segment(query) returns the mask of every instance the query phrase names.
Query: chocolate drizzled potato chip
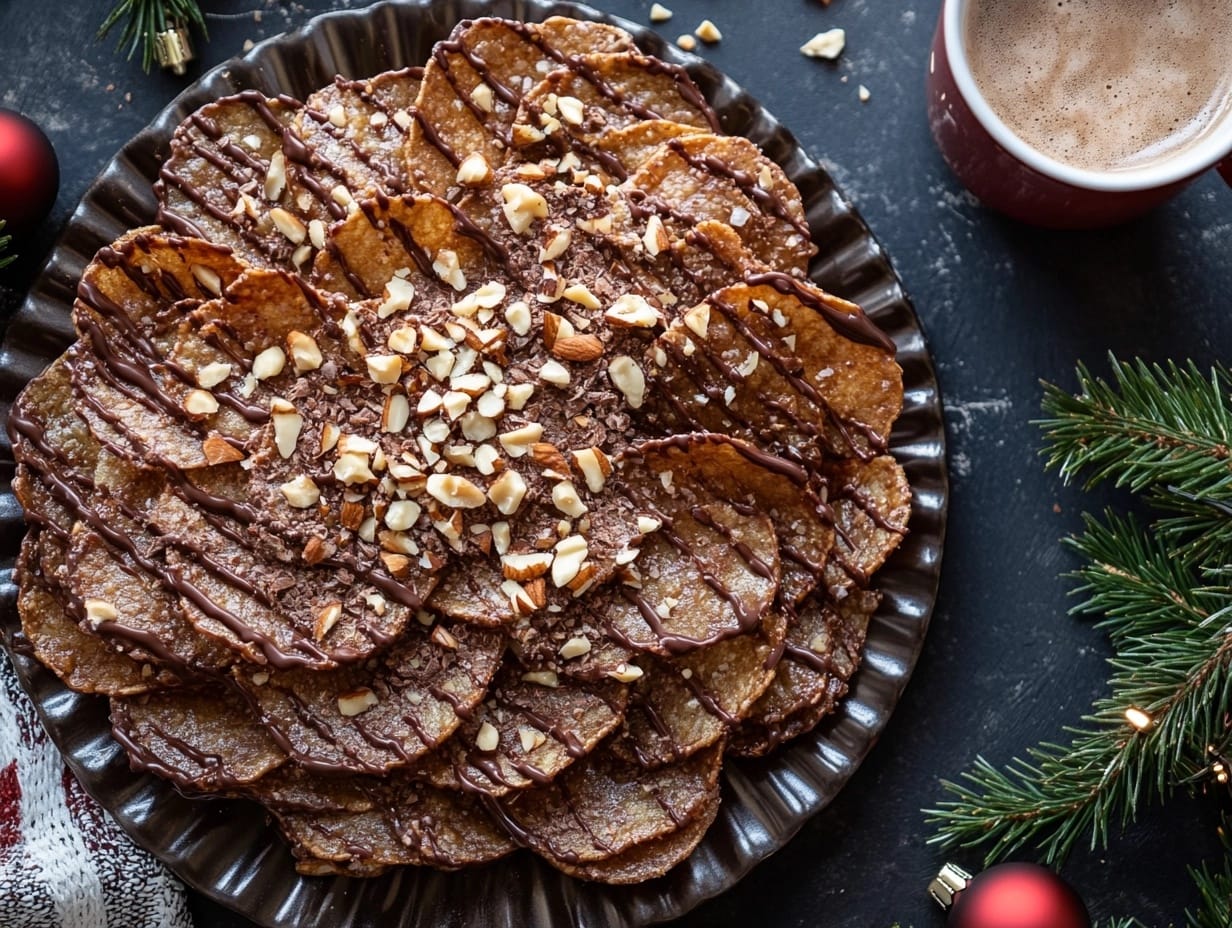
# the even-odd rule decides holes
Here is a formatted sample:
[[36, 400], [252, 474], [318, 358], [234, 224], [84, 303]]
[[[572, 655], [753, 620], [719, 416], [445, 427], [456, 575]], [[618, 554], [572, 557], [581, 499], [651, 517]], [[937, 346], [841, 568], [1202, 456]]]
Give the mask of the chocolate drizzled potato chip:
[[499, 796], [550, 781], [573, 762], [587, 755], [622, 721], [627, 695], [626, 688], [611, 680], [590, 684], [564, 678], [550, 686], [535, 682], [515, 663], [508, 663], [494, 681], [487, 696], [451, 739], [416, 768], [437, 786]]
[[250, 783], [284, 763], [287, 758], [238, 693], [224, 684], [199, 688], [182, 688], [135, 697], [112, 697], [111, 716], [114, 735], [125, 748], [134, 767], [159, 774], [187, 790], [208, 791]]
[[112, 696], [113, 729], [134, 763], [189, 791], [250, 798], [274, 813], [304, 875], [372, 876], [405, 865], [451, 869], [495, 860], [521, 845], [578, 878], [623, 884], [657, 877], [689, 855], [716, 817], [723, 755], [759, 756], [833, 712], [853, 673], [877, 597], [868, 583], [904, 535], [911, 490], [886, 445], [903, 396], [893, 343], [854, 306], [803, 280], [813, 247], [800, 197], [783, 171], [747, 140], [722, 135], [715, 115], [683, 69], [644, 56], [619, 28], [556, 17], [540, 24], [465, 21], [417, 68], [332, 83], [303, 102], [246, 91], [202, 107], [177, 129], [157, 187], [160, 226], [134, 230], [99, 252], [83, 274], [73, 318], [79, 341], [22, 392], [10, 418], [16, 493], [31, 523], [19, 564], [19, 614], [35, 654], [73, 689]]
[[503, 645], [500, 633], [472, 628], [437, 626], [431, 635], [418, 624], [375, 660], [375, 666], [355, 665], [324, 673], [303, 669], [267, 672], [236, 669], [235, 678], [281, 747], [303, 767], [325, 773], [353, 772], [376, 773], [408, 764], [444, 742], [483, 697], [498, 664]]

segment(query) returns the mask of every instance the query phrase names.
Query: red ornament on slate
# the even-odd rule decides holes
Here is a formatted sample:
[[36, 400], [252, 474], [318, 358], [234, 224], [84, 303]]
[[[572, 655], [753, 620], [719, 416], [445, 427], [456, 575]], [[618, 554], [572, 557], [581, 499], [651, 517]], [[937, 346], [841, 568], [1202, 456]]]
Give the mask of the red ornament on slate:
[[1009, 863], [995, 866], [975, 877], [948, 863], [929, 887], [930, 895], [949, 912], [948, 928], [1091, 928], [1091, 918], [1082, 900], [1072, 888], [1049, 869], [1029, 863]]
[[47, 137], [33, 121], [11, 110], [0, 109], [0, 219], [6, 220], [9, 231], [26, 229], [44, 218], [53, 206], [59, 186], [59, 166], [53, 147]]

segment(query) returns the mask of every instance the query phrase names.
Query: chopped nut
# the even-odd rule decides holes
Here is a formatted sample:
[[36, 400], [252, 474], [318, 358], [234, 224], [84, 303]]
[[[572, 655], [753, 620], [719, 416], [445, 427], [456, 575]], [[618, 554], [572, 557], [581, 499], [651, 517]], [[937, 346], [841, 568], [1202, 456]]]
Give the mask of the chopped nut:
[[503, 396], [490, 390], [481, 395], [476, 402], [476, 409], [480, 416], [494, 420], [504, 412], [505, 406], [505, 400]]
[[474, 452], [475, 466], [479, 473], [487, 476], [496, 473], [496, 463], [500, 460], [499, 453], [493, 445], [487, 444], [480, 444]]
[[603, 342], [594, 334], [582, 334], [562, 338], [558, 337], [550, 349], [553, 354], [560, 359], [575, 362], [583, 363], [599, 359], [603, 354]]
[[244, 453], [232, 445], [218, 434], [212, 432], [202, 443], [202, 452], [210, 465], [219, 465], [244, 460]]
[[575, 284], [565, 288], [562, 295], [566, 299], [591, 310], [598, 310], [602, 305], [595, 295], [585, 286], [580, 284]]
[[353, 452], [341, 454], [333, 467], [334, 478], [347, 485], [360, 484], [377, 480], [376, 476], [370, 469], [367, 455]]
[[233, 369], [231, 363], [211, 362], [198, 369], [197, 374], [197, 381], [200, 387], [210, 389], [225, 381], [230, 375]]
[[867, 87], [862, 84], [858, 86], [858, 98], [860, 102], [865, 103], [871, 99], [871, 93]]
[[326, 228], [324, 223], [319, 219], [314, 219], [309, 222], [308, 227], [309, 241], [314, 248], [320, 250], [326, 248]]
[[301, 552], [302, 559], [310, 566], [318, 564], [333, 554], [336, 549], [334, 545], [317, 536], [311, 536]]
[[341, 433], [337, 425], [333, 423], [325, 423], [322, 428], [320, 443], [320, 453], [323, 454], [333, 449], [338, 443]]
[[201, 389], [193, 389], [184, 397], [183, 408], [191, 417], [200, 418], [208, 416], [217, 412], [219, 408], [218, 400], [209, 391]]
[[676, 39], [677, 46], [683, 50], [691, 52], [696, 48], [696, 41], [693, 36], [685, 34], [680, 36]]
[[118, 617], [118, 611], [112, 603], [99, 599], [85, 599], [84, 604], [86, 619], [91, 626], [96, 627], [104, 622], [115, 621]]
[[729, 225], [735, 228], [743, 228], [747, 223], [751, 217], [750, 211], [741, 206], [737, 206], [732, 209], [729, 218]]
[[430, 636], [432, 641], [442, 647], [452, 650], [457, 650], [459, 643], [458, 639], [451, 633], [441, 625], [436, 625], [433, 630]]
[[281, 457], [288, 458], [294, 453], [303, 423], [303, 418], [296, 411], [292, 405], [281, 399], [274, 399], [271, 403], [271, 414], [275, 443]]
[[639, 533], [643, 535], [650, 534], [658, 530], [662, 525], [662, 521], [658, 518], [647, 516], [639, 516], [637, 522]]
[[529, 332], [532, 322], [532, 318], [529, 306], [525, 301], [516, 301], [507, 308], [505, 314], [505, 319], [517, 335], [524, 336]]
[[326, 605], [317, 615], [314, 627], [314, 637], [316, 641], [321, 642], [342, 616], [342, 602], [335, 601]]
[[466, 187], [479, 187], [487, 184], [492, 179], [492, 169], [482, 154], [478, 152], [473, 152], [464, 159], [457, 170], [456, 180], [459, 185]]
[[486, 498], [483, 490], [465, 478], [452, 474], [433, 474], [427, 478], [426, 490], [431, 496], [446, 505], [455, 508], [476, 508], [485, 504]]
[[273, 154], [270, 160], [263, 186], [263, 191], [266, 199], [271, 202], [277, 201], [281, 196], [285, 188], [286, 176], [286, 170], [285, 155], [279, 150]]
[[557, 448], [553, 444], [545, 442], [536, 442], [531, 447], [531, 458], [538, 464], [550, 471], [562, 476], [568, 476], [571, 472], [568, 462]]
[[606, 478], [612, 472], [612, 466], [609, 458], [602, 450], [596, 447], [573, 451], [571, 454], [578, 468], [582, 473], [585, 479], [589, 490], [593, 493], [599, 493], [603, 488]]
[[425, 367], [434, 378], [441, 381], [448, 377], [452, 371], [456, 362], [455, 356], [449, 350], [441, 350], [427, 359], [424, 363]]
[[221, 277], [211, 268], [201, 265], [193, 264], [190, 268], [193, 277], [202, 288], [215, 296], [221, 296], [222, 284]]
[[564, 253], [572, 243], [572, 229], [565, 228], [551, 231], [545, 243], [541, 248], [539, 254], [539, 262], [553, 261]]
[[700, 338], [706, 338], [711, 315], [711, 307], [706, 303], [701, 303], [686, 312], [684, 316], [685, 325]]
[[800, 50], [805, 56], [833, 60], [841, 54], [845, 46], [845, 30], [841, 28], [834, 28], [827, 31], [818, 33], [801, 46]]
[[526, 233], [536, 219], [545, 219], [549, 213], [546, 201], [541, 195], [525, 184], [511, 183], [502, 186], [503, 212], [513, 231], [520, 235]]
[[458, 256], [455, 251], [447, 249], [441, 249], [437, 254], [433, 262], [433, 270], [440, 280], [452, 286], [455, 290], [460, 292], [466, 289], [467, 283], [466, 278], [462, 270]]
[[663, 322], [662, 314], [642, 296], [630, 293], [620, 296], [605, 313], [604, 318], [612, 327], [639, 328], [651, 328]]
[[279, 375], [284, 369], [286, 357], [282, 349], [277, 346], [272, 346], [255, 355], [252, 365], [252, 373], [259, 380], [264, 380]]
[[338, 696], [338, 704], [339, 712], [345, 717], [355, 717], [367, 711], [378, 704], [379, 700], [375, 693], [368, 687], [361, 687]]
[[526, 383], [510, 385], [507, 389], [505, 395], [506, 404], [508, 408], [517, 411], [522, 410], [530, 398], [534, 391], [534, 383]]
[[583, 102], [574, 96], [562, 96], [556, 99], [560, 117], [563, 121], [572, 125], [581, 125], [585, 118], [585, 110]]
[[503, 555], [508, 552], [511, 541], [511, 534], [509, 522], [500, 521], [492, 524], [491, 528], [494, 545], [498, 555]]
[[397, 312], [401, 312], [408, 309], [415, 296], [415, 290], [414, 285], [405, 279], [395, 275], [386, 284], [383, 291], [384, 299], [377, 309], [378, 318], [385, 319]]
[[631, 683], [635, 682], [643, 676], [643, 671], [638, 667], [634, 665], [621, 662], [614, 670], [608, 672], [607, 676], [620, 682], [627, 683]]
[[328, 111], [328, 119], [331, 124], [338, 128], [342, 128], [346, 126], [347, 120], [344, 107], [340, 104], [336, 104]]
[[315, 482], [309, 477], [305, 475], [299, 475], [288, 482], [281, 484], [280, 490], [290, 506], [297, 508], [308, 508], [313, 506], [319, 501], [320, 492]]
[[411, 500], [398, 500], [390, 503], [385, 512], [384, 521], [388, 528], [394, 531], [405, 531], [410, 529], [417, 521], [421, 512], [419, 504]]
[[673, 14], [671, 10], [661, 4], [656, 2], [651, 7], [649, 14], [650, 22], [665, 22], [671, 19]]
[[470, 98], [481, 111], [491, 114], [494, 110], [494, 93], [491, 87], [486, 84], [481, 82], [474, 87], [470, 93]]
[[502, 571], [505, 578], [520, 581], [532, 580], [545, 574], [551, 565], [554, 556], [549, 552], [536, 552], [524, 554], [506, 554], [501, 557]]
[[374, 382], [381, 384], [394, 384], [400, 379], [402, 371], [402, 359], [396, 355], [371, 355], [366, 358], [366, 363], [369, 376]]
[[555, 546], [555, 556], [552, 566], [552, 581], [557, 588], [565, 587], [577, 575], [588, 554], [588, 545], [586, 539], [580, 535], [570, 535], [558, 542]]
[[719, 30], [711, 20], [705, 18], [694, 31], [695, 35], [704, 42], [712, 44], [720, 41], [722, 36]]
[[287, 336], [287, 342], [294, 368], [298, 373], [318, 369], [323, 363], [322, 353], [316, 341], [311, 336], [301, 332], [293, 330]]
[[563, 513], [573, 518], [579, 518], [587, 512], [587, 508], [578, 495], [576, 489], [570, 481], [561, 481], [554, 486], [552, 492], [552, 498], [554, 506]]
[[527, 492], [526, 482], [518, 472], [512, 469], [507, 469], [494, 481], [489, 489], [487, 496], [503, 515], [511, 515], [518, 510]]
[[519, 738], [524, 753], [529, 753], [541, 745], [546, 741], [546, 736], [541, 732], [533, 728], [525, 726], [520, 726], [518, 730]]
[[537, 423], [531, 423], [525, 426], [503, 433], [499, 437], [500, 443], [511, 457], [521, 457], [529, 452], [533, 444], [541, 439], [543, 432], [543, 426]]
[[633, 358], [627, 355], [622, 355], [612, 360], [608, 367], [608, 373], [613, 383], [622, 394], [631, 408], [636, 409], [640, 408], [644, 402], [645, 392], [645, 380], [644, 373]]
[[405, 394], [399, 393], [394, 393], [386, 396], [383, 408], [380, 427], [382, 432], [389, 433], [397, 433], [402, 431], [409, 420], [410, 414], [409, 400]]
[[276, 229], [287, 239], [294, 244], [299, 245], [304, 241], [307, 235], [307, 230], [303, 222], [291, 213], [280, 207], [275, 207], [268, 211]]
[[393, 330], [388, 337], [387, 346], [392, 350], [401, 354], [411, 354], [415, 352], [418, 338], [416, 330], [408, 326]]
[[584, 637], [572, 637], [559, 650], [559, 656], [563, 659], [570, 659], [584, 655], [590, 652], [592, 646], [590, 640]]
[[667, 250], [671, 244], [661, 218], [656, 214], [652, 214], [649, 219], [642, 240], [645, 250], [650, 256], [654, 257]]
[[555, 360], [550, 359], [540, 368], [539, 378], [545, 382], [560, 386], [567, 386], [571, 380], [571, 375], [568, 369]]
[[532, 671], [522, 674], [522, 681], [532, 683], [550, 688], [555, 688], [559, 686], [559, 679], [557, 674], [553, 671]]

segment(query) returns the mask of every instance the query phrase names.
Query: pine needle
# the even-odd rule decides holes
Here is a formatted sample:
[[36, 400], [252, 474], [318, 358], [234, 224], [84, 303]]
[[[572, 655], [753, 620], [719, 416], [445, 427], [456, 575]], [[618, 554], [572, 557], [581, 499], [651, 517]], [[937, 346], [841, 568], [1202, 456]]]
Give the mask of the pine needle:
[[[1162, 800], [1201, 777], [1207, 744], [1228, 744], [1232, 681], [1232, 376], [1221, 364], [1204, 373], [1194, 365], [1123, 363], [1112, 357], [1110, 379], [1097, 378], [1080, 365], [1076, 396], [1046, 383], [1043, 404], [1047, 463], [1068, 482], [1082, 479], [1088, 488], [1104, 481], [1140, 493], [1159, 516], [1149, 523], [1109, 511], [1100, 519], [1086, 514], [1083, 534], [1066, 541], [1084, 564], [1069, 576], [1076, 581], [1074, 614], [1095, 615], [1113, 645], [1108, 694], [1098, 699], [1065, 743], [1042, 743], [1000, 768], [979, 757], [958, 781], [943, 784], [950, 796], [927, 813], [936, 830], [932, 844], [985, 848], [987, 864], [1027, 848], [1036, 848], [1047, 864], [1060, 864], [1081, 839], [1094, 848], [1106, 846], [1112, 833], [1133, 821], [1143, 805]], [[1220, 867], [1191, 870], [1203, 904], [1187, 916], [1189, 928], [1225, 928], [1232, 923], [1232, 848]], [[1142, 731], [1129, 723], [1125, 713], [1131, 706], [1147, 714], [1150, 723]], [[1143, 928], [1135, 918], [1108, 921], [1108, 928]]]
[[[12, 235], [0, 234], [0, 253], [4, 252], [8, 247], [11, 241]], [[5, 256], [0, 256], [0, 269], [2, 269], [16, 260], [17, 255], [9, 255]], [[4, 219], [0, 219], [0, 233], [3, 233], [6, 224]]]
[[198, 3], [193, 0], [119, 0], [102, 24], [96, 36], [100, 39], [105, 37], [123, 20], [117, 47], [121, 50], [127, 47], [126, 59], [131, 60], [140, 47], [142, 51], [143, 68], [148, 73], [156, 59], [157, 35], [177, 22], [200, 30], [203, 36], [207, 35], [205, 21]]

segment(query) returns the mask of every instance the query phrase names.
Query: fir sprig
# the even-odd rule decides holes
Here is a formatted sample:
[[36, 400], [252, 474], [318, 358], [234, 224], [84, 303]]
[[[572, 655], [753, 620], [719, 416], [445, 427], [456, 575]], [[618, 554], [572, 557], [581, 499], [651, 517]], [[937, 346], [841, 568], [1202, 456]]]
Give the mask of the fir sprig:
[[156, 58], [157, 35], [171, 27], [178, 22], [206, 33], [205, 21], [198, 3], [193, 0], [119, 0], [98, 30], [98, 38], [102, 39], [122, 20], [126, 20], [120, 34], [118, 46], [121, 50], [127, 46], [127, 58], [131, 59], [138, 49], [142, 48], [142, 61], [144, 70], [148, 73]]
[[[1058, 864], [1085, 835], [1093, 848], [1107, 845], [1112, 829], [1132, 822], [1142, 804], [1163, 799], [1195, 777], [1209, 744], [1227, 744], [1232, 691], [1232, 389], [1232, 374], [1219, 364], [1206, 374], [1194, 365], [1123, 363], [1111, 358], [1111, 380], [1098, 378], [1079, 366], [1077, 395], [1045, 384], [1047, 460], [1067, 482], [1083, 479], [1088, 486], [1104, 481], [1142, 493], [1160, 516], [1150, 523], [1108, 512], [1102, 520], [1087, 516], [1084, 533], [1068, 542], [1084, 563], [1073, 575], [1080, 601], [1073, 612], [1097, 615], [1114, 648], [1108, 694], [1097, 700], [1080, 725], [1068, 729], [1069, 743], [1043, 743], [1000, 768], [980, 757], [958, 782], [944, 784], [951, 796], [928, 813], [937, 830], [933, 843], [987, 849], [987, 863], [1027, 847], [1036, 847], [1047, 863]], [[1203, 905], [1187, 918], [1191, 928], [1232, 925], [1232, 850], [1222, 869], [1192, 870]], [[1151, 723], [1140, 731], [1126, 721], [1129, 706], [1145, 711]], [[1139, 924], [1133, 919], [1112, 923], [1116, 928]]]
[[5, 227], [5, 220], [0, 219], [0, 269], [2, 269], [16, 260], [16, 255], [9, 255], [5, 256], [1, 254], [8, 248], [11, 241], [12, 235], [2, 234]]

